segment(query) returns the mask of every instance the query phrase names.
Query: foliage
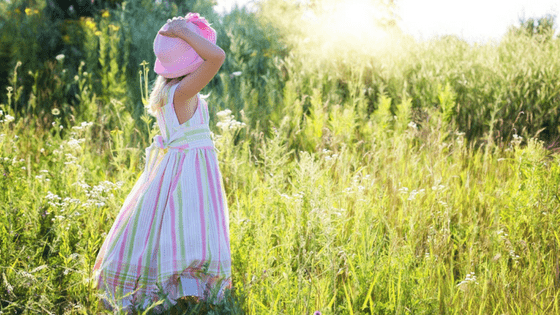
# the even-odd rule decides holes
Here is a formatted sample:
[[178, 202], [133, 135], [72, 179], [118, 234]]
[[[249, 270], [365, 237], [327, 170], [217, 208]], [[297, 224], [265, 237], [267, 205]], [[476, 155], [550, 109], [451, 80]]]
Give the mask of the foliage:
[[[535, 137], [553, 140], [557, 134], [559, 88], [557, 83], [559, 39], [545, 41], [512, 32], [499, 43], [472, 46], [452, 36], [425, 43], [406, 41], [388, 44], [390, 55], [380, 50], [370, 56], [356, 55], [350, 60], [343, 55], [324, 63], [291, 49], [297, 44], [260, 17], [238, 9], [228, 16], [211, 18], [218, 32], [218, 43], [227, 50], [228, 60], [207, 90], [212, 129], [229, 208], [234, 292], [222, 305], [185, 305], [184, 313], [281, 314], [351, 314], [560, 313], [559, 286], [560, 158], [553, 145]], [[181, 7], [142, 1], [78, 22], [84, 39], [81, 62], [59, 57], [33, 68], [33, 56], [9, 56], [8, 87], [0, 105], [0, 258], [0, 311], [6, 313], [100, 313], [98, 292], [91, 287], [91, 270], [95, 257], [122, 204], [143, 169], [144, 149], [157, 131], [153, 118], [138, 108], [147, 86], [138, 81], [139, 63], [152, 67], [151, 38], [170, 12], [177, 15]], [[34, 39], [49, 23], [34, 13], [2, 22], [1, 27]], [[16, 43], [23, 40], [2, 31], [2, 43]], [[192, 2], [192, 10], [210, 10], [207, 2]], [[22, 74], [29, 74], [29, 98], [20, 80]], [[38, 26], [28, 34], [16, 32], [31, 22]], [[145, 80], [153, 81], [153, 72], [143, 72]], [[75, 103], [68, 102], [67, 94], [75, 95]]]

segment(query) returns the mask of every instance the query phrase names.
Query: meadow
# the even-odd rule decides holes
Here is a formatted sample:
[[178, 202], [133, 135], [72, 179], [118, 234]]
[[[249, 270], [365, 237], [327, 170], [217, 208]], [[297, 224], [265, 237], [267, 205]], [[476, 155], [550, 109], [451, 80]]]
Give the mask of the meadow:
[[[220, 305], [191, 305], [180, 314], [560, 314], [560, 156], [558, 150], [560, 91], [560, 39], [547, 33], [528, 33], [522, 29], [513, 30], [500, 42], [474, 46], [452, 36], [421, 43], [402, 36], [379, 49], [344, 51], [331, 58], [318, 58], [303, 34], [274, 19], [275, 13], [299, 9], [266, 2], [258, 15], [238, 9], [214, 24], [228, 58], [216, 78], [203, 91], [208, 97], [213, 135], [228, 201], [234, 290]], [[42, 63], [22, 54], [1, 57], [11, 59], [8, 83], [0, 100], [0, 163], [3, 175], [0, 184], [0, 314], [102, 314], [90, 277], [95, 257], [124, 200], [143, 171], [145, 149], [158, 131], [154, 119], [142, 108], [154, 76], [151, 40], [166, 16], [176, 15], [185, 8], [159, 6], [143, 1], [120, 10], [107, 10], [92, 19], [82, 19], [83, 59], [71, 57], [71, 49]], [[0, 25], [16, 29], [39, 22], [41, 12], [19, 10], [22, 17]], [[190, 9], [212, 17], [211, 7], [203, 1], [190, 1]], [[19, 37], [8, 38], [4, 32], [0, 40], [15, 45]], [[17, 14], [14, 7], [0, 7], [1, 13]], [[150, 314], [150, 309], [140, 309], [138, 314]], [[131, 32], [144, 22], [141, 31]], [[150, 18], [138, 18], [140, 11]]]

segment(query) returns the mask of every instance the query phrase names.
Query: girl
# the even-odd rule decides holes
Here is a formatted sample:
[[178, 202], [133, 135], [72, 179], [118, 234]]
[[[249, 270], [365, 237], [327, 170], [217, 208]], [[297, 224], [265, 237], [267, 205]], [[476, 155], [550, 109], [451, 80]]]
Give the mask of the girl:
[[185, 18], [177, 17], [170, 20], [160, 29], [154, 41], [154, 51], [156, 56], [155, 71], [158, 75], [150, 96], [148, 112], [156, 117], [161, 134], [154, 137], [152, 145], [146, 149], [146, 163], [144, 171], [125, 201], [98, 254], [93, 271], [97, 288], [104, 291], [103, 303], [108, 309], [112, 309], [111, 304], [131, 310], [136, 306], [145, 307], [161, 299], [158, 295], [167, 296], [163, 304], [156, 307], [157, 312], [165, 311], [177, 303], [177, 299], [222, 299], [225, 288], [231, 288], [231, 259], [229, 241], [228, 211], [222, 179], [209, 127], [209, 117], [207, 103], [198, 94], [216, 74], [225, 60], [225, 52], [216, 44], [216, 32], [209, 25], [207, 21], [196, 13], [189, 13]]

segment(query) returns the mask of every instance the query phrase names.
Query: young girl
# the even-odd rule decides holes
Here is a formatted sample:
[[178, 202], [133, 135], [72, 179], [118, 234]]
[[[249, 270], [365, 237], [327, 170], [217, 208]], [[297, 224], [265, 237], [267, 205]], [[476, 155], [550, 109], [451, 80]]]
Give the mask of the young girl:
[[168, 297], [155, 310], [160, 312], [167, 310], [181, 298], [222, 299], [225, 288], [231, 288], [231, 261], [229, 241], [228, 209], [221, 175], [209, 127], [209, 116], [207, 104], [197, 93], [215, 76], [225, 59], [225, 52], [216, 45], [216, 33], [205, 20], [195, 13], [189, 13], [185, 18], [178, 17], [168, 21], [157, 34], [154, 43], [154, 51], [156, 56], [155, 71], [159, 75], [151, 92], [148, 112], [156, 117], [161, 134], [154, 137], [152, 145], [146, 149], [146, 163], [144, 171], [125, 201], [98, 254], [93, 270], [96, 287], [104, 291], [103, 304], [110, 310], [112, 304], [132, 311], [132, 305], [145, 307], [164, 298], [158, 297], [158, 292]]

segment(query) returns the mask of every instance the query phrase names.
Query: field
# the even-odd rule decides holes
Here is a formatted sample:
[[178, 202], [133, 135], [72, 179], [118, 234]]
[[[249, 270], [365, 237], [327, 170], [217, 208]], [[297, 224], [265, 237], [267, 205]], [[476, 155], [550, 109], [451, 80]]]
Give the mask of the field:
[[[361, 62], [352, 62], [349, 54], [325, 60], [305, 54], [302, 38], [287, 38], [285, 25], [271, 32], [271, 10], [257, 16], [237, 9], [216, 25], [229, 60], [205, 91], [212, 119], [211, 126], [228, 200], [234, 291], [221, 305], [194, 305], [181, 312], [188, 314], [560, 314], [560, 156], [557, 143], [560, 96], [560, 38], [513, 32], [499, 43], [472, 46], [453, 37], [420, 44], [407, 39], [389, 44], [385, 51], [355, 52]], [[127, 38], [126, 25], [110, 20], [119, 12], [110, 11], [87, 23], [108, 32], [97, 36], [83, 61], [57, 55], [44, 70], [26, 68], [26, 61], [10, 63], [9, 83], [0, 105], [0, 163], [3, 175], [0, 184], [0, 314], [101, 314], [90, 278], [95, 257], [122, 204], [144, 168], [144, 150], [158, 131], [154, 118], [145, 113], [142, 105], [154, 77], [150, 43], [133, 57], [145, 62], [123, 63], [121, 49]], [[24, 67], [33, 81], [27, 99], [21, 91]], [[194, 10], [202, 12], [209, 7], [193, 5]], [[130, 27], [140, 22], [124, 17]], [[151, 26], [163, 22], [150, 16]], [[63, 95], [77, 95], [73, 103]], [[153, 12], [139, 5], [133, 9]]]

